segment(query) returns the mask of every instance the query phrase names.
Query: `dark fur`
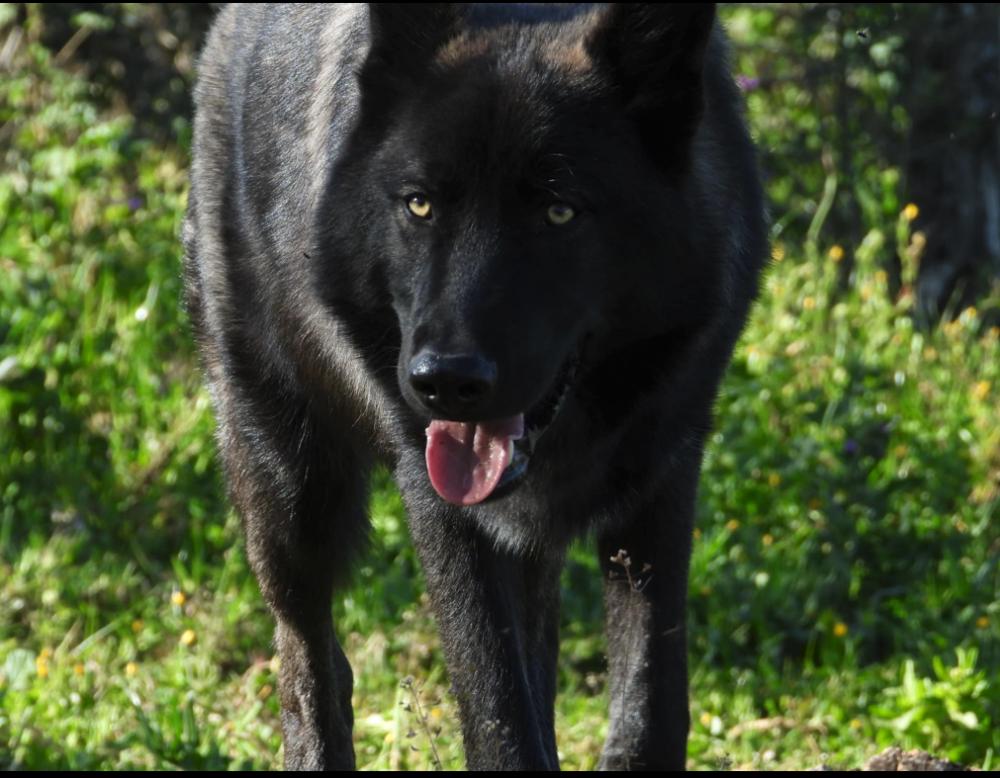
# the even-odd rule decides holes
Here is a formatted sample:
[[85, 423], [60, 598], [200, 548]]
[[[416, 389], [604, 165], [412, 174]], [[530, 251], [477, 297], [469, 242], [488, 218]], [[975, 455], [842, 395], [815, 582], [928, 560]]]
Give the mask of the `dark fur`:
[[[286, 765], [292, 768], [352, 767], [351, 671], [334, 635], [329, 604], [367, 537], [367, 477], [378, 460], [393, 468], [409, 513], [411, 534], [422, 562], [460, 710], [468, 765], [474, 768], [557, 768], [553, 725], [560, 569], [568, 541], [587, 532], [596, 536], [606, 593], [611, 721], [601, 766], [612, 768], [682, 768], [688, 720], [684, 614], [693, 512], [701, 457], [717, 387], [749, 308], [766, 251], [762, 199], [752, 150], [711, 6], [456, 6], [391, 6], [232, 5], [217, 21], [200, 65], [191, 198], [185, 230], [189, 303], [218, 417], [218, 438], [232, 498], [243, 520], [251, 563], [276, 618]], [[499, 387], [477, 418], [502, 418], [531, 407], [550, 392], [561, 366], [582, 348], [580, 367], [565, 405], [534, 451], [526, 478], [511, 495], [466, 509], [447, 504], [431, 490], [423, 457], [427, 413], [407, 382], [407, 367], [416, 351], [428, 347], [486, 352], [499, 365]], [[431, 224], [408, 221], [402, 198], [415, 185], [432, 194], [436, 210]], [[551, 200], [570, 200], [581, 213], [567, 228], [553, 228], [538, 217]], [[622, 548], [645, 585], [631, 587], [609, 559]]]

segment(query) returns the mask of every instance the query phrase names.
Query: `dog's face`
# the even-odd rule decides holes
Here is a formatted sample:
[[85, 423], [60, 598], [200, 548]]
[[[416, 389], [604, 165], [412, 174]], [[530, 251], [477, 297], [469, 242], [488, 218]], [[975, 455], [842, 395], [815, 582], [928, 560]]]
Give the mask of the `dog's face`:
[[701, 61], [713, 20], [711, 9], [655, 11], [649, 8], [588, 11], [570, 18], [495, 25], [488, 10], [459, 12], [447, 6], [372, 6], [372, 48], [361, 74], [361, 122], [356, 135], [358, 163], [343, 192], [358, 201], [370, 241], [364, 252], [376, 266], [365, 268], [366, 279], [378, 279], [399, 323], [400, 345], [397, 368], [398, 388], [411, 410], [427, 421], [427, 468], [432, 485], [446, 501], [469, 505], [504, 494], [525, 474], [534, 441], [553, 423], [591, 342], [616, 329], [616, 339], [660, 333], [691, 304], [705, 269], [687, 266], [681, 230], [671, 230], [686, 210], [678, 185], [701, 110]]

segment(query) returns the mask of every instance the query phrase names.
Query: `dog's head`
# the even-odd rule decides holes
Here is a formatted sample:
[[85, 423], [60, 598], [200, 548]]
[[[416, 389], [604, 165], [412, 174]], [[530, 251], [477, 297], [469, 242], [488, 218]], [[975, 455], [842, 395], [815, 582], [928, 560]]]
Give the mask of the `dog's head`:
[[431, 4], [371, 4], [371, 47], [359, 74], [360, 119], [335, 200], [357, 209], [356, 229], [365, 235], [364, 285], [379, 285], [399, 324], [398, 386], [409, 407], [427, 421], [427, 472], [436, 491], [447, 501], [470, 505], [502, 493], [525, 472], [533, 441], [555, 420], [583, 357], [603, 339], [622, 342], [663, 332], [696, 304], [700, 275], [683, 221], [696, 215], [682, 189], [703, 107], [703, 61], [715, 18], [712, 5], [615, 4], [599, 8]]

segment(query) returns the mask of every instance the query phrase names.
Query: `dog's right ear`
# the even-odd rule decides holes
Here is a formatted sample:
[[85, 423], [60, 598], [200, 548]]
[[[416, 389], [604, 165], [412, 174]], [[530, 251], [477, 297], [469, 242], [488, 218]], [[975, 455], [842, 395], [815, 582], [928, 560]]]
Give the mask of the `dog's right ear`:
[[458, 33], [459, 13], [454, 3], [369, 3], [370, 49], [360, 75], [365, 88], [380, 91], [409, 84], [431, 60], [437, 50]]
[[629, 116], [636, 122], [652, 153], [664, 161], [688, 159], [687, 146], [702, 116], [704, 97], [703, 73], [709, 40], [715, 23], [715, 8], [713, 3], [610, 3], [603, 11], [587, 42], [591, 55], [608, 70]]

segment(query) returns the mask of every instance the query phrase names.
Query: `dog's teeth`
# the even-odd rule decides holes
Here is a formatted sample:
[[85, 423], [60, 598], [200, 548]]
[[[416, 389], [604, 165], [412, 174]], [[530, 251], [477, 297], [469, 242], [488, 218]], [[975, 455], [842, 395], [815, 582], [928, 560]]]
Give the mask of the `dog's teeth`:
[[511, 437], [508, 441], [508, 468], [513, 463], [514, 455], [514, 441]]

